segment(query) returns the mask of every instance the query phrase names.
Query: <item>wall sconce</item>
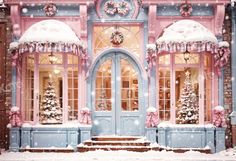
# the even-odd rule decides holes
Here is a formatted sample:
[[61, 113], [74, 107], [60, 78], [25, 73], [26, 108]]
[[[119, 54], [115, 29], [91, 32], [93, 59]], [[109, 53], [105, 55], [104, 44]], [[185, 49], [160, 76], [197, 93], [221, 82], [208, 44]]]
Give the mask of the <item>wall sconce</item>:
[[49, 56], [48, 54], [49, 58], [49, 62], [52, 64], [56, 62], [57, 60], [57, 59], [53, 53], [52, 51]]
[[186, 62], [187, 63], [190, 58], [190, 52], [187, 50], [183, 53], [184, 59]]

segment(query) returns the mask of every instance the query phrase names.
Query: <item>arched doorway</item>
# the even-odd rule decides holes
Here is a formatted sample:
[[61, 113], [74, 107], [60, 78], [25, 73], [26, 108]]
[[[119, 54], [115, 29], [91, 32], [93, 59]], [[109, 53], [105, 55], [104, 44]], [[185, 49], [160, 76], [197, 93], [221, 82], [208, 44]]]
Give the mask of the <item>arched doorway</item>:
[[92, 134], [95, 135], [143, 135], [144, 131], [144, 119], [145, 113], [143, 112], [144, 108], [142, 104], [143, 94], [141, 72], [138, 67], [134, 60], [128, 55], [118, 51], [114, 51], [106, 54], [101, 57], [94, 67], [92, 78], [92, 109], [93, 123]]

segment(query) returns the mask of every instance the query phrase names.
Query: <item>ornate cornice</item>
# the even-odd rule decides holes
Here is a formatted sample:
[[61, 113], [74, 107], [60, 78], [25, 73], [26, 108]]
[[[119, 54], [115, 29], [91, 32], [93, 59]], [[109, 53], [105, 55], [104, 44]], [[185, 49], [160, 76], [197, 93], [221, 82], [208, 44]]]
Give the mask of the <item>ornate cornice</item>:
[[[154, 5], [163, 4], [180, 4], [185, 2], [185, 0], [177, 0], [179, 1], [175, 0], [177, 1], [169, 0], [143, 0], [142, 3], [143, 5], [147, 5], [156, 4]], [[189, 3], [194, 4], [202, 4], [200, 3], [205, 4], [226, 4], [230, 3], [230, 0], [217, 0], [219, 1], [213, 0], [189, 0]]]
[[40, 4], [52, 3], [59, 4], [79, 4], [94, 5], [94, 0], [65, 0], [67, 1], [63, 0], [46, 0], [42, 1], [36, 0], [22, 0], [24, 1], [20, 0], [5, 0], [5, 4], [13, 5], [14, 4]]

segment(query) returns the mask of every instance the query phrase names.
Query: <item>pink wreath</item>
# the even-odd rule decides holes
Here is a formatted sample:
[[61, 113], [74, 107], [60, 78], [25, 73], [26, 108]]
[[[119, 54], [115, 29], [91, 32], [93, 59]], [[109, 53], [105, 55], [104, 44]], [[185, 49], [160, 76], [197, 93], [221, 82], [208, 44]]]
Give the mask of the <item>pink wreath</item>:
[[104, 5], [104, 10], [106, 14], [113, 15], [115, 14], [117, 10], [117, 6], [115, 2], [113, 1], [107, 1]]
[[43, 9], [47, 17], [48, 16], [50, 17], [53, 16], [57, 13], [57, 9], [55, 4], [50, 3], [50, 4], [45, 5]]
[[111, 43], [115, 45], [121, 45], [119, 44], [123, 43], [124, 39], [124, 34], [123, 36], [122, 32], [118, 31], [116, 31], [112, 33], [110, 40]]
[[184, 4], [181, 4], [180, 8], [180, 12], [183, 17], [187, 17], [191, 15], [193, 8], [192, 10], [192, 5], [187, 3], [182, 3]]
[[120, 2], [118, 7], [117, 10], [118, 14], [122, 15], [123, 16], [127, 15], [129, 12], [129, 6], [127, 2], [123, 1], [121, 2]]

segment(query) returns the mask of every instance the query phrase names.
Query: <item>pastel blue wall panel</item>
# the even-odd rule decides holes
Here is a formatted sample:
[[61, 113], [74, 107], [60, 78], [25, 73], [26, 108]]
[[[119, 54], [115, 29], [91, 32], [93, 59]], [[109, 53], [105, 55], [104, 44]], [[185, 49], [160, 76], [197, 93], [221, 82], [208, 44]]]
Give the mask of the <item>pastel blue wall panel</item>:
[[156, 138], [157, 132], [156, 134], [157, 128], [146, 128], [146, 134], [145, 135], [147, 139], [148, 140], [152, 143], [156, 143], [157, 142]]
[[10, 131], [10, 141], [9, 150], [12, 151], [16, 151], [14, 152], [19, 151], [20, 143], [20, 128], [11, 128]]
[[32, 131], [32, 147], [63, 147], [67, 147], [67, 136], [66, 131], [59, 131], [61, 132], [55, 131], [43, 131], [39, 130], [41, 131]]

